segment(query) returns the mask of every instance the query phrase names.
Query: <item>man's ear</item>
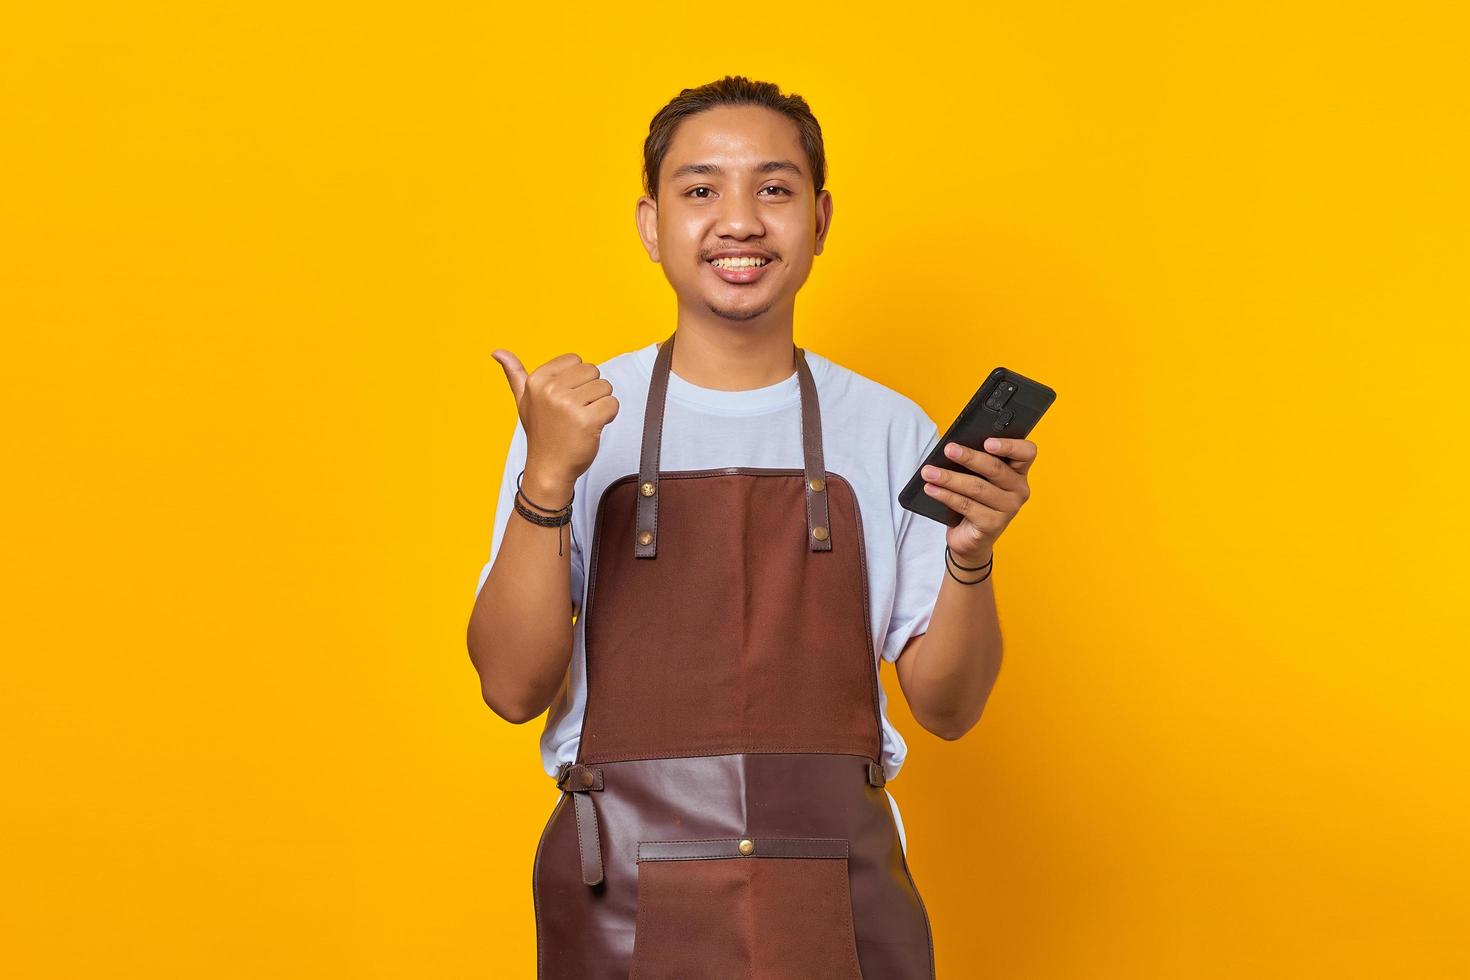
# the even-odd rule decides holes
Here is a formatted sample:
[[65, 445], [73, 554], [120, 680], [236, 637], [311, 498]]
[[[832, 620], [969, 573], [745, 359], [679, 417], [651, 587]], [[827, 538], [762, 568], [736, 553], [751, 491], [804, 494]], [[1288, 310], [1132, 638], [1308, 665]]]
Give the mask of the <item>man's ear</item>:
[[814, 255], [820, 255], [823, 250], [825, 239], [830, 228], [833, 206], [832, 197], [829, 190], [825, 189], [818, 194], [816, 202], [816, 227]]
[[660, 262], [658, 247], [657, 201], [649, 195], [642, 195], [637, 201], [635, 211], [635, 221], [640, 238], [652, 262]]

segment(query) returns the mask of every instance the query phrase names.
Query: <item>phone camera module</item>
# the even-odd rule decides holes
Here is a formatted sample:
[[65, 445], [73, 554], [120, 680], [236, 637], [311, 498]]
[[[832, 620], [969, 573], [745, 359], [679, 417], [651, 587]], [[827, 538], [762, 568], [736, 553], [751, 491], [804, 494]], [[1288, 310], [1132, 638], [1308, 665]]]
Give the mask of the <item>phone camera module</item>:
[[1014, 383], [1007, 381], [1001, 381], [985, 403], [986, 409], [998, 410], [1006, 404], [1018, 388]]

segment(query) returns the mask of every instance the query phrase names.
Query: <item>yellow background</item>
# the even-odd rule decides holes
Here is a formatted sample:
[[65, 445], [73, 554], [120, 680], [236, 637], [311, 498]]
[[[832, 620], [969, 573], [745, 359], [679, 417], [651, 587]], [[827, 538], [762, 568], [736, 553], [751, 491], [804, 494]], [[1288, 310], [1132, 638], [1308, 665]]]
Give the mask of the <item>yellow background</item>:
[[514, 412], [493, 348], [505, 345], [532, 367], [568, 350], [595, 361], [667, 336], [673, 296], [633, 232], [641, 145], [650, 116], [682, 87], [740, 71], [808, 97], [826, 130], [834, 230], [798, 305], [797, 342], [916, 398], [942, 427], [996, 363], [1051, 383], [1060, 398], [1038, 429], [1032, 500], [996, 547], [1006, 662], [982, 723], [956, 744], [919, 730], [884, 670], [911, 759], [895, 783], [944, 978], [1470, 977], [1470, 793], [1467, 789], [1465, 429], [1468, 37], [1458, 4], [1109, 4], [872, 7], [648, 6], [530, 11], [474, 4], [165, 3], [29, 5], [9, 12], [0, 40], [0, 388], [5, 421], [0, 945], [9, 975], [28, 977], [531, 977], [534, 971], [531, 857], [556, 795], [538, 760], [540, 721], [512, 727], [484, 707], [463, 640]]

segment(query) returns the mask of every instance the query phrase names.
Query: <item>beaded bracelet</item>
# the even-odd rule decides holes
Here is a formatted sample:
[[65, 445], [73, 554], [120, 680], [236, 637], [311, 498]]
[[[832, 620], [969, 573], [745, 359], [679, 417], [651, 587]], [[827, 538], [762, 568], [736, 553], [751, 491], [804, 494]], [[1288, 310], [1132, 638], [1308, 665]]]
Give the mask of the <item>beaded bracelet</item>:
[[[946, 545], [945, 553], [946, 559], [946, 570], [950, 577], [964, 585], [977, 585], [983, 582], [990, 576], [993, 565], [994, 556], [993, 551], [987, 562], [979, 566], [972, 567], [963, 565], [954, 560], [950, 548]], [[952, 562], [955, 567], [968, 571], [977, 571], [985, 568], [985, 574], [975, 581], [966, 581], [956, 576], [950, 566]]]

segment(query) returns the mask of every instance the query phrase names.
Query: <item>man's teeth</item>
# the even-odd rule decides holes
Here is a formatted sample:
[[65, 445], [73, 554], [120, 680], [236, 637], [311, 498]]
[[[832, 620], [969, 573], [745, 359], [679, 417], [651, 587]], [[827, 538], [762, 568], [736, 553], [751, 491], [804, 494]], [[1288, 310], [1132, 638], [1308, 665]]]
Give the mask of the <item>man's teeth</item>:
[[736, 269], [760, 266], [766, 264], [768, 259], [754, 257], [734, 257], [730, 258], [718, 258], [711, 260], [711, 264], [721, 268]]

